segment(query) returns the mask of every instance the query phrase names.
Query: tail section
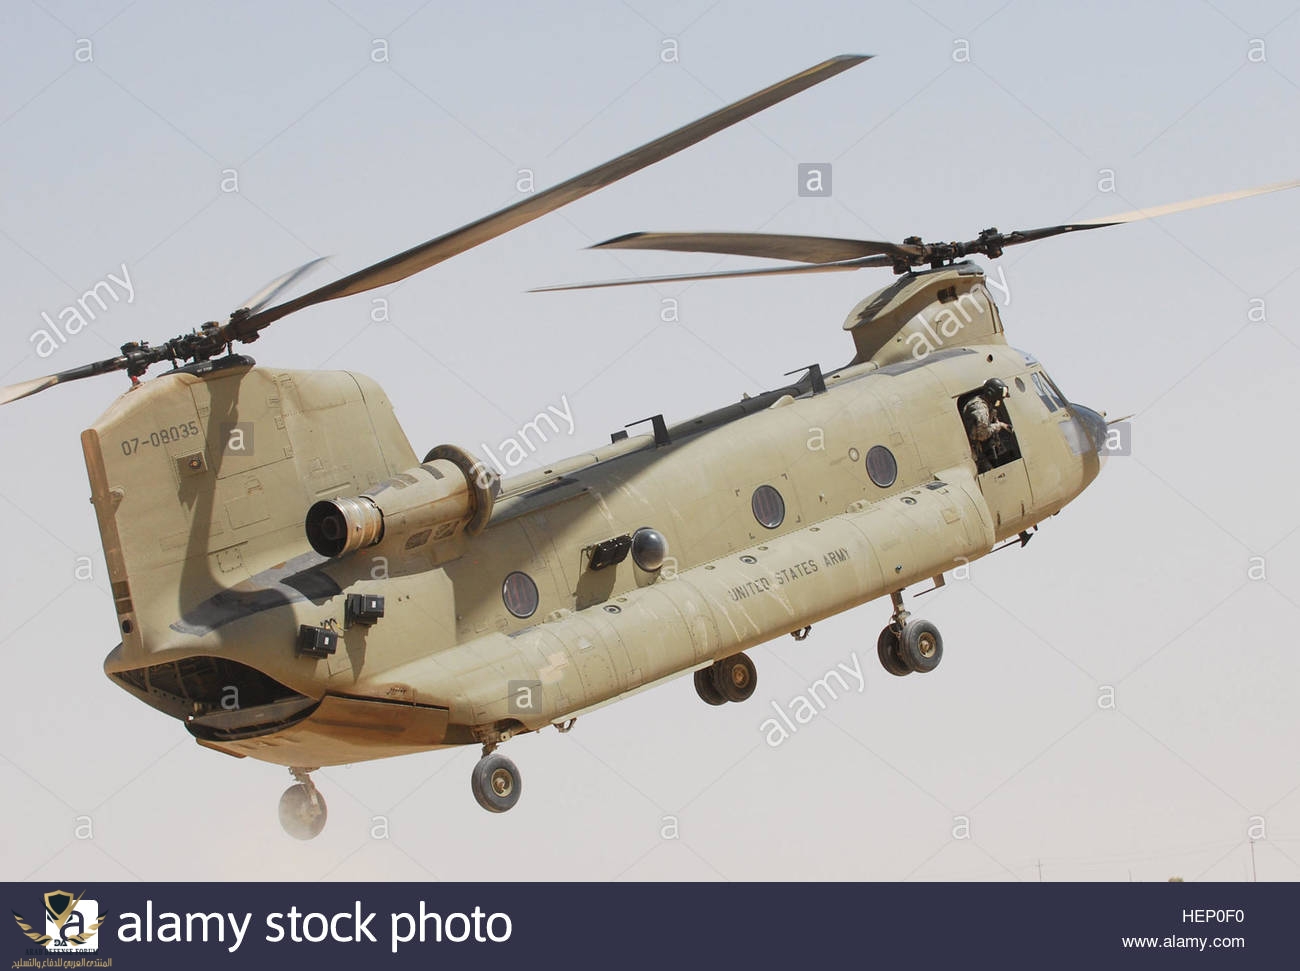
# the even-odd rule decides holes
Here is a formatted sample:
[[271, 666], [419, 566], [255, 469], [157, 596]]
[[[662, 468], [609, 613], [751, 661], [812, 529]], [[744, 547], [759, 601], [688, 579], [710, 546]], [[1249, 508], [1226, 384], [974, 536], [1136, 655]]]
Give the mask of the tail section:
[[[382, 391], [369, 379], [346, 372], [277, 371], [254, 367], [248, 358], [231, 357], [176, 371], [141, 384], [119, 398], [81, 438], [122, 638], [105, 667], [137, 695], [174, 715], [196, 702], [178, 665], [194, 650], [185, 640], [210, 629], [226, 613], [250, 612], [276, 605], [277, 590], [268, 588], [268, 574], [291, 585], [313, 556], [303, 536], [304, 513], [316, 500], [364, 491], [418, 462]], [[304, 596], [300, 590], [285, 585], [283, 596]], [[250, 595], [240, 598], [240, 584], [249, 584]]]

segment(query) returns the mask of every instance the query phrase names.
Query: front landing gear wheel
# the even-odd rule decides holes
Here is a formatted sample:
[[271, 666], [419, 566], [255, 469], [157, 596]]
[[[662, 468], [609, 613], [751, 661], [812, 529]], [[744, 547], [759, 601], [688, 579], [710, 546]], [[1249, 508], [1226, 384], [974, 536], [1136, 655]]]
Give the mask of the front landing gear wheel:
[[900, 652], [900, 636], [892, 624], [886, 626], [881, 632], [878, 639], [878, 656], [881, 664], [889, 674], [900, 677], [910, 674], [912, 669], [904, 662]]
[[327, 809], [324, 799], [311, 781], [308, 779], [291, 786], [283, 793], [279, 803], [279, 820], [285, 832], [295, 839], [306, 841], [314, 838], [322, 832], [327, 820]]
[[941, 636], [936, 626], [928, 621], [914, 620], [907, 623], [902, 632], [899, 651], [901, 659], [911, 670], [920, 673], [927, 673], [936, 669], [942, 658], [943, 649]]
[[713, 679], [713, 668], [711, 667], [702, 668], [694, 672], [694, 684], [697, 695], [706, 703], [713, 706], [720, 706], [726, 704], [727, 700], [721, 693], [716, 686]]
[[752, 696], [757, 686], [757, 676], [756, 667], [748, 656], [741, 652], [716, 662], [710, 669], [714, 686], [723, 699], [730, 702], [743, 702]]
[[472, 774], [471, 783], [474, 796], [481, 807], [491, 812], [500, 813], [508, 811], [518, 802], [521, 794], [521, 779], [518, 769], [511, 760], [502, 755], [493, 753], [484, 756], [476, 765]]

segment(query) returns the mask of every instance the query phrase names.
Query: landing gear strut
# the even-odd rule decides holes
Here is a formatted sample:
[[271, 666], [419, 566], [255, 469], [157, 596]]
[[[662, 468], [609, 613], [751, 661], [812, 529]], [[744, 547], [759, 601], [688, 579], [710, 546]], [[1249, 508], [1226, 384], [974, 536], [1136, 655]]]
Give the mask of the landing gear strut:
[[281, 825], [287, 834], [298, 840], [309, 840], [318, 836], [325, 826], [327, 818], [327, 808], [323, 797], [310, 778], [310, 773], [316, 769], [294, 767], [289, 770], [296, 782], [283, 793], [279, 803], [279, 817]]
[[697, 670], [694, 674], [695, 689], [700, 698], [710, 705], [720, 705], [730, 702], [743, 702], [752, 696], [757, 686], [757, 674], [755, 664], [743, 653], [739, 653], [717, 661], [709, 667]]
[[943, 651], [942, 638], [936, 626], [928, 621], [912, 619], [904, 608], [901, 592], [895, 592], [890, 595], [895, 611], [890, 622], [882, 631], [878, 639], [878, 656], [884, 669], [894, 676], [904, 676], [913, 672], [926, 673], [934, 670], [941, 661]]

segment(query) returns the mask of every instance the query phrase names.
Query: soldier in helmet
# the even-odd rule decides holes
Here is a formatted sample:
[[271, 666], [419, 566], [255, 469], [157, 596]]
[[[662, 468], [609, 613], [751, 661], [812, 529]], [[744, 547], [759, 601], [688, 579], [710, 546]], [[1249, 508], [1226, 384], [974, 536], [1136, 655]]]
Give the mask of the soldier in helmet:
[[996, 410], [999, 404], [1009, 393], [1007, 385], [1001, 379], [993, 378], [986, 381], [982, 389], [970, 397], [962, 408], [962, 415], [977, 461], [978, 472], [982, 473], [994, 467], [999, 449], [997, 438], [1000, 432], [1010, 431], [1010, 426], [996, 417]]

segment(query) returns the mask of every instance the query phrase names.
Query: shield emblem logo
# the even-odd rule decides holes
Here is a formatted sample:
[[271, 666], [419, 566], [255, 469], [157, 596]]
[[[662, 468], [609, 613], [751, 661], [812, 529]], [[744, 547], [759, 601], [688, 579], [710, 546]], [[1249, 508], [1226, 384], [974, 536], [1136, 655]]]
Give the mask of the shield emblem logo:
[[94, 938], [108, 915], [99, 913], [98, 901], [85, 899], [85, 891], [75, 895], [66, 891], [56, 890], [43, 894], [45, 918], [42, 931], [35, 928], [20, 913], [12, 912], [21, 933], [36, 944], [49, 950], [58, 950], [65, 953], [70, 950], [93, 951], [97, 949]]
[[44, 894], [44, 900], [46, 911], [57, 927], [61, 928], [73, 912], [79, 898], [68, 892], [56, 890]]

